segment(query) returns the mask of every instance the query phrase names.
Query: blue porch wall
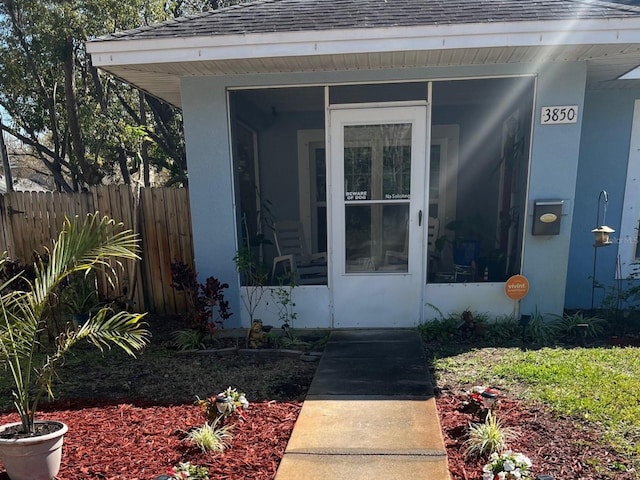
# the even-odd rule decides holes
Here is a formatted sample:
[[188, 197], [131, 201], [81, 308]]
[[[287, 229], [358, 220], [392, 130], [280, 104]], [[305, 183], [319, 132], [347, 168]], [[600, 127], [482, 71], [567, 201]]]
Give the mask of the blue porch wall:
[[[525, 223], [524, 273], [532, 283], [530, 293], [522, 302], [521, 311], [528, 314], [537, 308], [544, 312], [560, 313], [564, 305], [571, 222], [572, 221], [581, 124], [540, 127], [539, 122], [540, 107], [547, 105], [578, 105], [582, 111], [587, 67], [583, 62], [551, 65], [488, 65], [445, 68], [259, 75], [247, 75], [223, 77], [186, 77], [181, 80], [183, 114], [190, 183], [190, 195], [196, 268], [202, 278], [213, 275], [230, 284], [227, 294], [231, 310], [237, 313], [228, 321], [229, 326], [239, 326], [241, 306], [239, 280], [233, 260], [236, 251], [237, 241], [231, 150], [229, 142], [227, 88], [278, 85], [311, 85], [356, 82], [465, 78], [503, 75], [538, 74], [538, 80], [532, 148], [532, 165], [530, 175], [529, 213]], [[533, 237], [530, 233], [532, 199], [566, 199], [561, 234], [554, 237]]]
[[[525, 242], [522, 273], [529, 279], [530, 292], [521, 302], [520, 312], [527, 314], [537, 311], [543, 314], [559, 314], [563, 311], [568, 267], [568, 260], [578, 162], [581, 127], [581, 116], [576, 124], [552, 125], [540, 125], [540, 114], [542, 106], [567, 105], [578, 105], [579, 111], [583, 110], [586, 75], [586, 64], [582, 63], [548, 65], [539, 73], [534, 112], [527, 220], [525, 224]], [[560, 234], [556, 236], [533, 236], [531, 232], [533, 205], [536, 200], [556, 200], [564, 200]]]
[[[596, 227], [597, 205], [598, 197], [601, 190], [606, 190], [609, 196], [606, 223], [617, 232], [611, 238], [616, 239], [620, 232], [620, 228], [628, 162], [634, 103], [635, 99], [640, 98], [640, 90], [609, 90], [586, 92], [574, 216], [569, 261], [569, 271], [566, 292], [566, 307], [572, 309], [586, 309], [591, 307], [591, 297], [594, 253], [592, 229]], [[599, 249], [597, 255], [596, 278], [605, 288], [595, 290], [594, 305], [597, 309], [606, 293], [606, 287], [614, 286], [618, 250], [615, 244]], [[600, 211], [600, 224], [603, 219], [602, 201]]]

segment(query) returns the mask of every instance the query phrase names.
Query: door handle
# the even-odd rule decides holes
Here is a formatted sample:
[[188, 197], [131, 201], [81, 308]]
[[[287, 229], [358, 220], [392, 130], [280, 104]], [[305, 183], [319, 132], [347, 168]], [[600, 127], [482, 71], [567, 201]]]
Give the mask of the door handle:
[[422, 222], [422, 218], [423, 214], [421, 209], [419, 212], [418, 218], [419, 222], [418, 221], [418, 226], [421, 226]]

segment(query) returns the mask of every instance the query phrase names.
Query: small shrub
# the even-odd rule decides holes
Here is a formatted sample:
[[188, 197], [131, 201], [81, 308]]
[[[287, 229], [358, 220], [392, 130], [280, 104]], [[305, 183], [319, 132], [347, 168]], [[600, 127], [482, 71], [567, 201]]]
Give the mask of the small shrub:
[[606, 321], [600, 318], [591, 316], [585, 317], [580, 311], [573, 314], [564, 314], [563, 316], [555, 315], [553, 316], [556, 320], [558, 336], [567, 342], [576, 343], [585, 340], [593, 339], [599, 337], [604, 331], [606, 325]]
[[293, 291], [296, 286], [295, 275], [292, 271], [287, 274], [279, 278], [279, 286], [275, 289], [274, 289], [272, 294], [279, 307], [278, 315], [279, 319], [282, 323], [282, 327], [287, 332], [289, 328], [294, 326], [295, 321], [297, 317], [297, 313], [295, 310], [296, 305], [292, 297]]
[[539, 345], [550, 345], [556, 342], [558, 338], [559, 327], [557, 321], [554, 319], [545, 319], [537, 310], [532, 316], [525, 330], [525, 333], [532, 342]]
[[197, 398], [196, 405], [201, 406], [208, 422], [216, 422], [221, 418], [226, 418], [236, 414], [243, 419], [247, 418], [244, 412], [250, 405], [246, 398], [245, 394], [229, 386], [226, 390], [214, 396], [211, 396], [203, 400]]
[[188, 462], [182, 462], [171, 468], [169, 472], [170, 476], [170, 479], [177, 480], [183, 480], [187, 479], [192, 480], [209, 480], [209, 473], [207, 467], [195, 465]]
[[427, 342], [436, 341], [445, 341], [457, 337], [459, 330], [460, 320], [451, 316], [451, 317], [436, 319], [424, 322], [417, 327], [422, 339]]
[[521, 325], [513, 317], [508, 316], [498, 318], [494, 321], [487, 324], [486, 327], [486, 337], [495, 343], [501, 345], [512, 345], [515, 341], [521, 337]]
[[465, 443], [467, 447], [466, 452], [467, 456], [485, 457], [497, 452], [505, 450], [508, 441], [512, 440], [515, 436], [512, 430], [502, 426], [500, 422], [495, 416], [488, 412], [484, 423], [474, 424], [470, 424], [470, 428], [468, 438]]
[[226, 425], [218, 427], [217, 425], [218, 421], [216, 421], [211, 424], [207, 421], [203, 426], [193, 429], [188, 433], [187, 440], [193, 443], [201, 449], [205, 453], [209, 452], [214, 453], [220, 453], [230, 446], [230, 443], [233, 437], [231, 433], [232, 426]]
[[183, 351], [205, 349], [205, 342], [206, 334], [198, 330], [185, 329], [187, 330], [179, 330], [172, 333], [172, 342], [175, 347]]
[[[226, 320], [232, 316], [229, 307], [229, 302], [224, 299], [224, 290], [230, 286], [214, 277], [208, 277], [203, 285], [197, 281], [197, 275], [190, 266], [182, 262], [178, 261], [171, 264], [172, 286], [175, 290], [185, 292], [188, 305], [192, 328], [204, 332], [213, 330], [216, 324], [223, 327]], [[217, 307], [217, 315], [213, 319], [214, 307]]]

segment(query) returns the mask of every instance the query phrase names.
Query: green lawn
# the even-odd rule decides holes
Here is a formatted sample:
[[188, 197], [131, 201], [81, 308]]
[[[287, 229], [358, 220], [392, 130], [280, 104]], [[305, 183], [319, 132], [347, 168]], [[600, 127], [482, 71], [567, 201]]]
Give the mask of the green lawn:
[[457, 386], [483, 383], [493, 385], [522, 398], [543, 402], [556, 412], [581, 418], [600, 426], [605, 433], [605, 439], [619, 451], [633, 457], [636, 463], [640, 458], [640, 348], [544, 348], [539, 350], [525, 351], [514, 348], [486, 348], [435, 360], [436, 373], [441, 380]]

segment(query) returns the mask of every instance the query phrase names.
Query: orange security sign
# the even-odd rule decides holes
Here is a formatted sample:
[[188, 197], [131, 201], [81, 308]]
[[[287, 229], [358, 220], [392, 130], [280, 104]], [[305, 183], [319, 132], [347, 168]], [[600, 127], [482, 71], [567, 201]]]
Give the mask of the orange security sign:
[[529, 290], [529, 283], [526, 277], [519, 275], [514, 275], [507, 280], [505, 284], [505, 292], [506, 296], [513, 300], [519, 300], [526, 296]]

